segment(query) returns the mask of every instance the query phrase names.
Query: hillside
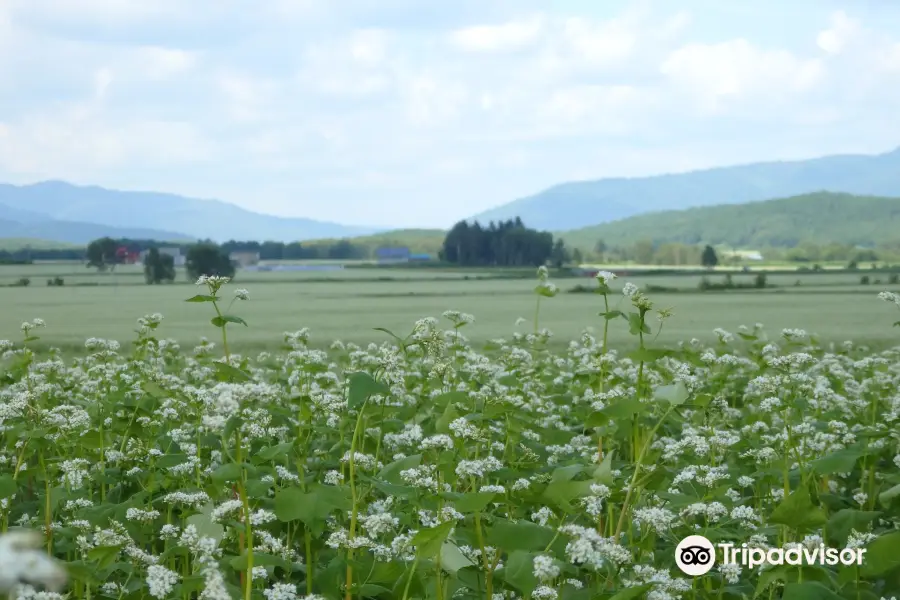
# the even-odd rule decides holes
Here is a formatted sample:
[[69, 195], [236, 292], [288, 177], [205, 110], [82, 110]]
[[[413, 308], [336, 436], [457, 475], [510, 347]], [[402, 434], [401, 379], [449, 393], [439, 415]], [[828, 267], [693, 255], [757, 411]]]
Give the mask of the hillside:
[[592, 249], [598, 240], [602, 240], [609, 246], [629, 245], [638, 240], [652, 240], [657, 243], [678, 242], [692, 244], [726, 244], [737, 247], [791, 247], [802, 241], [864, 245], [897, 240], [900, 229], [900, 198], [858, 196], [842, 193], [821, 192], [792, 197], [737, 205], [725, 205], [649, 213], [613, 222], [561, 233], [568, 246]]
[[[348, 238], [353, 244], [365, 247], [372, 251], [381, 247], [408, 247], [412, 253], [423, 253], [436, 256], [442, 245], [447, 232], [439, 229], [399, 229], [370, 235]], [[312, 240], [308, 243], [312, 245], [319, 244], [332, 244], [338, 240], [334, 238]]]
[[[0, 205], [5, 205], [9, 215], [0, 210], [0, 218], [22, 223], [43, 223], [40, 218], [119, 228], [170, 231], [174, 229], [184, 233], [178, 237], [209, 238], [221, 242], [229, 239], [293, 241], [329, 237], [345, 237], [373, 233], [377, 228], [354, 227], [302, 218], [285, 218], [253, 212], [222, 201], [193, 199], [167, 193], [117, 191], [94, 186], [84, 187], [57, 181], [50, 181], [24, 186], [0, 184]], [[0, 236], [37, 237], [61, 241], [70, 241], [59, 236], [65, 228], [56, 228], [54, 237], [22, 232], [9, 234], [0, 229]]]
[[519, 217], [532, 228], [562, 231], [618, 220], [646, 212], [726, 204], [736, 204], [808, 194], [823, 190], [870, 196], [900, 197], [900, 148], [891, 152], [878, 155], [838, 155], [799, 161], [769, 162], [639, 178], [616, 178], [561, 184], [532, 196], [517, 200], [472, 217], [482, 222]]

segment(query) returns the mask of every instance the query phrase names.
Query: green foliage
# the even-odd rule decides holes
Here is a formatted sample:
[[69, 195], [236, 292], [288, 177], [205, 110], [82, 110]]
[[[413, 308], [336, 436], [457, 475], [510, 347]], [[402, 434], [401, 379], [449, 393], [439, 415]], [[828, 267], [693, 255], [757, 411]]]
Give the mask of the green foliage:
[[536, 266], [543, 265], [551, 259], [560, 264], [568, 260], [567, 252], [561, 241], [554, 242], [552, 234], [527, 228], [519, 218], [497, 223], [491, 222], [486, 228], [477, 222], [460, 221], [454, 225], [445, 237], [440, 255], [441, 259], [447, 262], [464, 266]]
[[164, 282], [170, 282], [174, 281], [176, 273], [174, 263], [174, 257], [168, 254], [160, 253], [157, 248], [151, 248], [147, 253], [144, 260], [144, 267], [145, 279], [148, 284], [158, 284]]
[[204, 275], [215, 275], [223, 277], [234, 277], [235, 267], [228, 255], [222, 248], [214, 244], [202, 243], [190, 247], [187, 253], [185, 263], [187, 275], [190, 280], [195, 280]]
[[104, 237], [90, 242], [87, 247], [86, 254], [86, 266], [95, 268], [99, 271], [104, 271], [110, 269], [114, 269], [116, 264], [118, 264], [117, 250], [119, 246], [116, 241], [108, 237]]
[[701, 265], [708, 268], [712, 268], [718, 265], [719, 260], [714, 248], [710, 245], [706, 245], [702, 253], [701, 258]]

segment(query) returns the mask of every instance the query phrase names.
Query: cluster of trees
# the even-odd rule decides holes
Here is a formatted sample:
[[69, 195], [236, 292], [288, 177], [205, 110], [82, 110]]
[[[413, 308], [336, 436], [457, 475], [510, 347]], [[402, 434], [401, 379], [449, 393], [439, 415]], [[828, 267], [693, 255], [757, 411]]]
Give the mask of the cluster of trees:
[[477, 222], [470, 223], [464, 220], [455, 224], [445, 237], [439, 256], [442, 261], [465, 266], [540, 266], [550, 261], [561, 265], [569, 261], [571, 257], [562, 239], [555, 240], [550, 232], [540, 231], [526, 227], [519, 217], [500, 223], [490, 222], [486, 227]]
[[[233, 277], [235, 273], [235, 266], [230, 259], [230, 252], [224, 247], [211, 242], [202, 242], [186, 247], [185, 268], [189, 279], [195, 279], [202, 275], [217, 275]], [[85, 262], [87, 267], [105, 271], [113, 271], [118, 264], [122, 264], [126, 256], [120, 251], [123, 247], [128, 252], [134, 252], [135, 248], [112, 238], [106, 237], [91, 241], [85, 252]], [[176, 274], [174, 258], [171, 254], [160, 251], [157, 246], [148, 248], [143, 260], [145, 279], [148, 284], [170, 283], [175, 280]]]

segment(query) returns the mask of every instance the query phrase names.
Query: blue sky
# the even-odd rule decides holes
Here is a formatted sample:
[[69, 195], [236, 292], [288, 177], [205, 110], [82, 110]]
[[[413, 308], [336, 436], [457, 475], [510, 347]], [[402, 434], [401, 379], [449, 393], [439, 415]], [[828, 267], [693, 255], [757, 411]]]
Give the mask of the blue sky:
[[711, 0], [453, 0], [4, 0], [0, 2], [0, 180], [21, 184], [50, 178], [123, 189], [164, 191], [225, 200], [262, 212], [378, 226], [441, 226], [566, 180], [645, 175], [762, 160], [802, 158], [838, 153], [878, 153], [900, 145], [900, 3], [889, 0], [757, 0], [750, 2]]

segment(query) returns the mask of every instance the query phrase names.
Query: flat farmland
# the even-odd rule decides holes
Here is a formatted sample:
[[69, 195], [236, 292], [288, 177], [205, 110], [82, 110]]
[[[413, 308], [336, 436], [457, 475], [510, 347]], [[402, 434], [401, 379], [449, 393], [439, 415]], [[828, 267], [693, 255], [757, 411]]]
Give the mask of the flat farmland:
[[[248, 287], [252, 299], [234, 304], [232, 312], [244, 318], [250, 326], [229, 328], [235, 348], [247, 351], [277, 347], [284, 332], [310, 327], [313, 344], [325, 346], [336, 339], [361, 343], [386, 339], [375, 327], [385, 327], [405, 336], [417, 319], [452, 309], [472, 313], [477, 321], [463, 331], [475, 344], [532, 330], [535, 309], [534, 280], [461, 280], [461, 274], [443, 273], [449, 279], [412, 280], [410, 270], [391, 270], [408, 278], [380, 281], [359, 277], [342, 281], [297, 280], [307, 273], [290, 273], [295, 280], [279, 280], [274, 273], [241, 273], [233, 287]], [[138, 317], [159, 312], [165, 317], [159, 336], [195, 345], [204, 335], [214, 340], [217, 332], [210, 324], [211, 306], [183, 301], [200, 290], [189, 284], [149, 286], [140, 283], [140, 272], [114, 274], [122, 282], [131, 280], [133, 284], [55, 287], [40, 285], [0, 288], [0, 339], [20, 339], [19, 323], [41, 317], [48, 325], [39, 332], [44, 343], [74, 350], [90, 337], [101, 337], [127, 343], [133, 338]], [[696, 338], [706, 341], [714, 340], [713, 328], [733, 329], [761, 321], [772, 336], [784, 328], [802, 328], [829, 341], [851, 340], [881, 345], [891, 344], [895, 338], [890, 307], [877, 299], [878, 286], [849, 287], [842, 293], [800, 293], [794, 289], [692, 293], [649, 293], [658, 307], [673, 307], [675, 315], [667, 321], [658, 340], [665, 344]], [[562, 290], [558, 296], [541, 301], [540, 326], [549, 328], [561, 342], [573, 339], [586, 327], [602, 328], [600, 296], [565, 292], [577, 283], [592, 285], [592, 280], [569, 279], [556, 281]], [[686, 287], [690, 277], [636, 277], [624, 279], [642, 286], [648, 283]], [[617, 323], [609, 335], [613, 347], [632, 343], [624, 323]], [[100, 280], [110, 274], [92, 275]], [[527, 321], [516, 326], [519, 317]]]

